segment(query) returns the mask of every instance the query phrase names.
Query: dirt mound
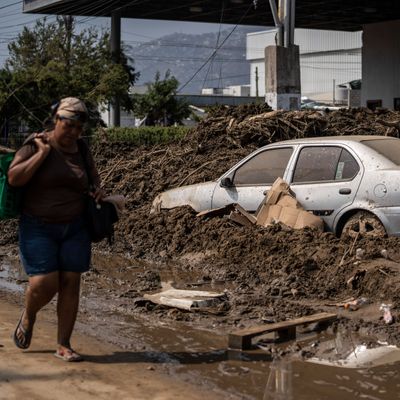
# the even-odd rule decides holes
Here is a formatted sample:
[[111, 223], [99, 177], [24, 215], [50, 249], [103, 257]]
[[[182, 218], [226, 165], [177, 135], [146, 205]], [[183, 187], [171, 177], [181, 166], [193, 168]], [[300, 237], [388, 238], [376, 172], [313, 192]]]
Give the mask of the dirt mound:
[[364, 109], [341, 110], [328, 112], [316, 111], [303, 111], [297, 112], [271, 111], [267, 105], [250, 105], [236, 107], [218, 108], [212, 113], [178, 143], [160, 146], [144, 147], [134, 147], [125, 143], [114, 144], [103, 142], [94, 145], [93, 149], [104, 184], [109, 190], [121, 193], [128, 197], [128, 209], [132, 210], [149, 204], [157, 194], [169, 188], [216, 179], [230, 167], [259, 146], [281, 140], [314, 136], [369, 134], [400, 136], [400, 112], [383, 110], [378, 112], [374, 112]]
[[0, 228], [1, 232], [0, 239], [0, 246], [2, 245], [6, 245], [10, 244], [17, 243], [18, 239], [18, 225], [17, 220], [6, 220], [4, 221], [0, 221]]
[[[124, 193], [128, 198], [129, 215], [118, 226], [116, 247], [138, 258], [171, 264], [185, 275], [187, 280], [195, 279], [201, 282], [222, 282], [231, 286], [229, 321], [274, 321], [312, 313], [314, 309], [322, 310], [325, 303], [333, 304], [347, 298], [364, 296], [373, 302], [391, 301], [396, 309], [400, 300], [397, 295], [399, 285], [395, 279], [397, 269], [387, 267], [387, 260], [382, 258], [381, 250], [386, 249], [391, 258], [396, 259], [399, 240], [395, 238], [358, 241], [354, 243], [343, 242], [329, 233], [322, 234], [309, 230], [287, 232], [277, 225], [269, 228], [240, 227], [225, 218], [199, 219], [191, 208], [184, 207], [149, 216], [150, 203], [158, 193], [168, 188], [215, 179], [246, 155], [259, 146], [279, 140], [311, 136], [361, 134], [400, 135], [400, 113], [386, 111], [348, 110], [329, 112], [304, 111], [300, 112], [275, 112], [268, 109], [253, 109], [249, 107], [235, 110], [229, 108], [218, 110], [194, 129], [179, 143], [162, 147], [132, 148], [125, 144], [115, 145], [97, 145], [94, 150], [108, 187], [113, 191]], [[357, 285], [347, 284], [354, 274], [365, 267], [370, 269], [358, 280]], [[355, 253], [356, 248], [362, 248], [365, 253], [365, 260], [357, 260]], [[377, 320], [377, 329], [382, 329], [381, 323]], [[195, 317], [185, 315], [185, 320]]]
[[[352, 296], [365, 296], [376, 301], [388, 300], [399, 306], [399, 282], [395, 279], [397, 272], [395, 266], [388, 266], [388, 260], [382, 259], [381, 250], [386, 249], [390, 257], [396, 261], [399, 238], [360, 240], [355, 243], [345, 243], [329, 233], [320, 234], [310, 230], [286, 231], [279, 225], [268, 228], [240, 227], [225, 218], [200, 219], [191, 209], [185, 207], [149, 216], [149, 209], [155, 196], [168, 188], [215, 179], [242, 158], [261, 145], [284, 139], [313, 136], [361, 134], [400, 135], [400, 113], [389, 111], [373, 112], [361, 109], [328, 112], [312, 111], [289, 112], [272, 111], [266, 105], [252, 105], [247, 107], [220, 108], [215, 110], [180, 142], [161, 146], [135, 147], [126, 143], [112, 144], [105, 141], [93, 145], [93, 151], [104, 185], [109, 192], [124, 194], [127, 198], [127, 213], [117, 226], [115, 251], [128, 253], [135, 258], [166, 262], [176, 261], [176, 267], [203, 281], [226, 282], [232, 285], [232, 318], [276, 319], [310, 313], [312, 309], [308, 306], [295, 306], [291, 302], [299, 299], [318, 300], [319, 304]], [[2, 245], [16, 240], [16, 223], [2, 221]], [[359, 269], [368, 271], [360, 274], [356, 286], [347, 283]], [[354, 250], [359, 247], [365, 251], [365, 259], [357, 260]]]
[[[354, 242], [343, 241], [329, 233], [321, 233], [310, 229], [298, 230], [286, 230], [280, 224], [265, 228], [256, 226], [242, 227], [223, 217], [205, 219], [197, 217], [195, 212], [187, 206], [149, 216], [132, 213], [126, 222], [120, 239], [129, 243], [131, 255], [135, 258], [143, 258], [151, 260], [183, 259], [186, 264], [195, 264], [199, 276], [215, 281], [234, 282], [235, 286], [243, 290], [247, 288], [262, 287], [264, 296], [309, 297], [325, 299], [350, 296], [367, 296], [373, 299], [385, 298], [397, 301], [397, 290], [393, 290], [393, 284], [386, 285], [386, 278], [396, 276], [397, 271], [393, 269], [386, 269], [387, 260], [382, 257], [382, 250], [386, 250], [387, 257], [397, 261], [400, 238], [391, 238], [361, 239]], [[346, 282], [359, 270], [363, 271], [367, 260], [380, 260], [382, 267], [373, 268], [361, 277], [356, 286]], [[364, 256], [362, 260], [357, 259], [356, 248], [362, 248]], [[201, 254], [194, 258], [195, 262], [188, 262], [187, 254]], [[377, 282], [381, 282], [381, 287], [377, 290]]]

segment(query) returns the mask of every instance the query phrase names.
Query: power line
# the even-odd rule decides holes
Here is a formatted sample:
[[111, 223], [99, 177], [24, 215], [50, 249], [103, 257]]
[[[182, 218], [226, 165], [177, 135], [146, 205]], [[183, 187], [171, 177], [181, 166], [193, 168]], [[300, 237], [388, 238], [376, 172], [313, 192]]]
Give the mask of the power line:
[[[83, 20], [78, 21], [78, 25], [79, 24], [87, 23], [90, 20], [95, 18], [108, 8], [111, 10], [111, 6], [109, 5], [106, 7], [105, 7], [93, 16], [89, 16], [82, 19]], [[113, 12], [118, 11], [122, 9], [130, 6], [136, 3], [139, 3], [140, 5], [140, 0], [134, 0], [129, 3], [122, 6], [116, 8], [112, 10]], [[145, 0], [141, 2], [143, 3], [149, 0]], [[108, 3], [107, 0], [106, 3]]]
[[198, 68], [191, 78], [182, 86], [179, 88], [177, 92], [181, 91], [181, 90], [189, 84], [194, 78], [204, 67], [208, 62], [216, 51], [219, 50], [228, 39], [233, 33], [234, 31], [241, 22], [247, 15], [253, 5], [251, 4], [235, 26], [218, 47], [210, 56], [201, 66], [202, 67]]
[[19, 1], [18, 1], [14, 3], [4, 6], [0, 7], [0, 10], [10, 7], [14, 6], [15, 5], [23, 3], [23, 1], [21, 0]]
[[[180, 58], [164, 56], [153, 56], [139, 55], [133, 56], [132, 54], [132, 57], [136, 60], [141, 60], [164, 61], [175, 61], [175, 63], [179, 61], [196, 62], [203, 62], [205, 58], [185, 57], [180, 57]], [[230, 58], [214, 58], [214, 62], [228, 62], [226, 61], [237, 63], [249, 63], [249, 61], [245, 59], [241, 59], [237, 58], [236, 59]], [[207, 62], [210, 61], [208, 57]]]
[[[221, 34], [221, 27], [223, 18], [224, 10], [224, 0], [222, 0], [221, 9], [221, 13], [220, 20], [219, 29], [216, 41], [215, 50], [218, 48], [220, 36]], [[216, 54], [216, 50], [212, 58], [206, 73], [204, 79], [202, 88], [204, 88], [210, 71], [212, 68], [213, 62]]]
[[0, 75], [0, 78], [6, 86], [9, 92], [9, 95], [13, 96], [22, 107], [35, 119], [41, 124], [42, 124], [42, 121], [37, 118], [23, 103], [16, 95], [14, 91], [11, 90], [8, 84], [5, 79], [3, 79]]
[[[136, 43], [140, 45], [137, 48], [149, 46], [172, 47], [185, 47], [197, 49], [198, 48], [212, 49], [214, 50], [216, 46], [210, 46], [198, 44], [194, 44], [181, 42], [162, 42], [161, 40], [156, 42], [146, 42], [127, 40], [125, 38], [124, 42], [129, 43]], [[222, 49], [224, 50], [245, 51], [247, 46], [227, 46]], [[265, 48], [252, 48], [260, 51]]]

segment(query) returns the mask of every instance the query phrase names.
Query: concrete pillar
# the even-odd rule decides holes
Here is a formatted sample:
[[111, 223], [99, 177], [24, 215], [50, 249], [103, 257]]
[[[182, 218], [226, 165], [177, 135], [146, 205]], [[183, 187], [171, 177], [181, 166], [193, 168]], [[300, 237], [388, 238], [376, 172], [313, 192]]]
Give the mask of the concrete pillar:
[[[121, 14], [120, 10], [113, 12], [111, 18], [111, 31], [110, 44], [112, 56], [115, 63], [120, 63], [121, 38]], [[120, 126], [120, 103], [118, 98], [114, 98], [111, 105], [111, 126]]]
[[265, 79], [266, 91], [265, 100], [273, 109], [294, 110], [300, 109], [301, 94], [300, 73], [300, 67], [299, 48], [296, 44], [289, 47], [277, 46], [269, 46], [265, 48]]

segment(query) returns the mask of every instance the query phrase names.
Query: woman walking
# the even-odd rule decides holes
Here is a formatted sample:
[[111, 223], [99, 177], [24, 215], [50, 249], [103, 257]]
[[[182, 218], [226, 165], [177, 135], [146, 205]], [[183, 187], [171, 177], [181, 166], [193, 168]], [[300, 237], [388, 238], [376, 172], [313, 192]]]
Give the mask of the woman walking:
[[[54, 114], [54, 130], [32, 135], [17, 152], [8, 172], [8, 181], [11, 186], [24, 187], [22, 211], [19, 227], [20, 257], [25, 270], [29, 277], [29, 284], [25, 296], [25, 307], [14, 333], [14, 341], [17, 347], [25, 350], [30, 346], [36, 315], [58, 292], [57, 305], [58, 328], [56, 356], [66, 361], [80, 361], [83, 357], [73, 350], [70, 340], [76, 319], [79, 302], [81, 274], [89, 269], [91, 253], [91, 242], [84, 218], [85, 196], [88, 191], [88, 178], [79, 142], [88, 114], [85, 104], [77, 98], [70, 97], [61, 100]], [[90, 152], [85, 155], [91, 178], [96, 187], [91, 194], [99, 201], [105, 195], [100, 188], [100, 180]]]

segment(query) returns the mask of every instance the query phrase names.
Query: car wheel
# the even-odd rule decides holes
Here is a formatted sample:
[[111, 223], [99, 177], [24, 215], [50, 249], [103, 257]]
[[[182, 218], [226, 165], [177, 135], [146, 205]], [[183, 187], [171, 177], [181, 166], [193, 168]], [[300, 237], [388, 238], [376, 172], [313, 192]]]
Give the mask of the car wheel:
[[382, 237], [386, 236], [386, 232], [384, 227], [380, 220], [376, 216], [371, 213], [364, 211], [360, 211], [355, 214], [348, 219], [343, 228], [342, 232], [341, 237], [352, 237], [350, 238], [362, 237], [366, 238], [373, 237]]

